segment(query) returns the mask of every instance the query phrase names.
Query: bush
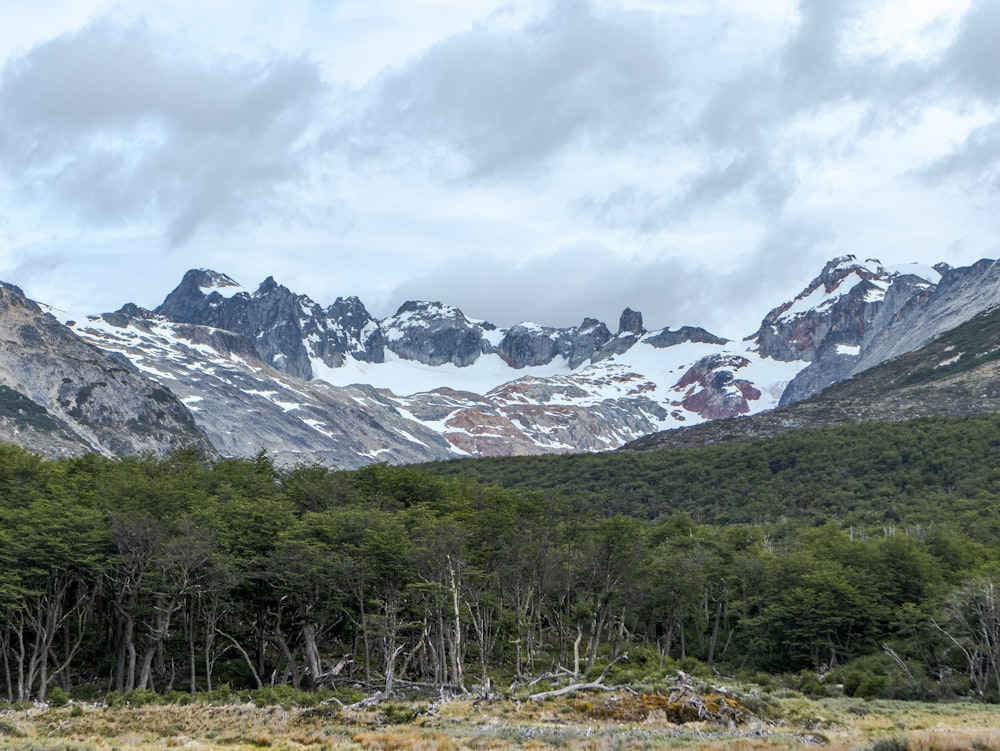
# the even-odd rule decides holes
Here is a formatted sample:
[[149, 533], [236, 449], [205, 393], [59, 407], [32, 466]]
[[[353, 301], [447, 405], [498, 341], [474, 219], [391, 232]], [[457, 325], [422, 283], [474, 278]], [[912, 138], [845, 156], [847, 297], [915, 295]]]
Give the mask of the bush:
[[50, 689], [47, 693], [46, 700], [49, 706], [55, 708], [66, 706], [70, 700], [70, 695], [60, 687], [57, 686]]
[[161, 699], [159, 695], [155, 692], [151, 690], [135, 690], [130, 692], [120, 693], [114, 692], [108, 695], [105, 699], [105, 703], [110, 707], [116, 707], [129, 706], [138, 707], [153, 704], [160, 703]]
[[799, 676], [799, 683], [798, 690], [803, 694], [811, 698], [820, 698], [828, 696], [829, 692], [827, 688], [820, 680], [818, 675], [812, 671], [804, 670]]
[[859, 698], [874, 698], [882, 696], [884, 694], [888, 681], [888, 677], [872, 674], [865, 674], [852, 695]]
[[15, 724], [6, 720], [0, 720], [0, 738], [4, 737], [21, 738], [26, 737], [26, 734]]
[[279, 705], [286, 709], [294, 707], [312, 707], [317, 705], [323, 697], [316, 693], [302, 690], [286, 685], [274, 685], [276, 686], [242, 692], [249, 700], [259, 707]]
[[391, 703], [384, 703], [381, 708], [381, 716], [384, 723], [388, 725], [401, 724], [410, 724], [416, 719], [417, 715], [416, 710], [410, 707]]
[[893, 736], [877, 740], [868, 747], [868, 751], [908, 751], [909, 746], [907, 740], [902, 736]]
[[92, 684], [84, 683], [72, 686], [69, 693], [71, 698], [75, 701], [86, 702], [96, 702], [100, 700], [102, 696], [102, 691], [99, 687]]

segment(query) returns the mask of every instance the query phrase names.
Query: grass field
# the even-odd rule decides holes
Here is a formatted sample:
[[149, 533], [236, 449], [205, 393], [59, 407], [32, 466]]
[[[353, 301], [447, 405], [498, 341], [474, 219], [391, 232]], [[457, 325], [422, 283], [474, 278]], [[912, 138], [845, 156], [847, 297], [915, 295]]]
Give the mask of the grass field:
[[812, 700], [795, 696], [767, 700], [759, 715], [750, 714], [726, 723], [696, 722], [672, 724], [663, 710], [653, 708], [644, 715], [626, 709], [626, 698], [600, 693], [557, 698], [538, 703], [501, 700], [478, 703], [464, 699], [438, 704], [394, 702], [358, 711], [330, 705], [308, 708], [235, 704], [214, 706], [205, 704], [128, 706], [74, 705], [57, 708], [27, 708], [0, 710], [0, 749], [15, 751], [143, 751], [168, 748], [207, 751], [241, 751], [260, 748], [389, 751], [424, 751], [532, 749], [636, 750], [657, 749], [736, 750], [822, 748], [831, 750], [918, 751], [1000, 750], [1000, 707], [973, 703], [926, 703], [842, 699]]

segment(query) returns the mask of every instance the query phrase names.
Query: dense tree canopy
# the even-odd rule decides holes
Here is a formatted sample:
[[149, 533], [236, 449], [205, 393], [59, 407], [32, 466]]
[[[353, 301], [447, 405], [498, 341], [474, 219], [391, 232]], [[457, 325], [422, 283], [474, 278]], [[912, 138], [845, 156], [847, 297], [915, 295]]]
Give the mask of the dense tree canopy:
[[12, 446], [0, 446], [0, 694], [10, 701], [42, 699], [56, 686], [65, 691], [206, 691], [225, 683], [238, 688], [285, 684], [307, 689], [355, 683], [374, 689], [417, 684], [463, 690], [491, 679], [497, 685], [562, 666], [582, 676], [629, 650], [635, 665], [699, 664], [730, 672], [842, 671], [846, 690], [918, 696], [966, 694], [1000, 697], [998, 462], [1000, 420], [978, 418], [866, 426], [803, 433], [755, 444], [633, 455], [552, 457], [400, 468], [380, 465], [346, 473], [310, 465], [280, 471], [264, 453], [251, 460], [211, 459], [187, 450], [166, 457], [42, 459]]

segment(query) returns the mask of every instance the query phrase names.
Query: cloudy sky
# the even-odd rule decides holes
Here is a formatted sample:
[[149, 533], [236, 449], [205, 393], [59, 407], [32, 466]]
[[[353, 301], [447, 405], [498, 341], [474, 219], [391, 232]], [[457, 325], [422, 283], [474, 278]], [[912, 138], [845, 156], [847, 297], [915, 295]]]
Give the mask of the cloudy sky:
[[153, 308], [192, 266], [214, 268], [253, 288], [268, 275], [323, 304], [355, 294], [380, 318], [408, 299], [438, 299], [502, 326], [529, 319], [547, 325], [573, 325], [589, 314], [614, 324], [625, 305], [642, 311], [648, 329], [694, 323], [732, 337], [752, 332], [762, 315], [807, 283], [830, 257], [850, 253], [891, 263], [967, 263], [1000, 255], [1000, 3], [995, 0], [487, 0], [149, 0], [4, 0], [0, 38], [0, 279], [18, 284], [31, 297], [77, 313], [113, 310], [128, 300]]

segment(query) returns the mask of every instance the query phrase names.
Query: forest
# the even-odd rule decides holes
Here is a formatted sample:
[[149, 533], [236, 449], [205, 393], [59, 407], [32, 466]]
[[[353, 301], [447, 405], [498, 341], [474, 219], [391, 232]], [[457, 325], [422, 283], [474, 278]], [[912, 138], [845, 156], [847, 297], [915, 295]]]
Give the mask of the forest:
[[968, 697], [1000, 702], [1000, 417], [983, 417], [862, 425], [797, 433], [755, 443], [655, 452], [533, 457], [338, 471], [314, 465], [278, 469], [264, 451], [251, 460], [216, 458], [191, 450], [155, 457], [45, 459], [10, 445], [0, 445], [0, 699], [15, 703], [48, 698], [194, 694], [287, 686], [306, 691], [422, 689], [463, 693], [506, 689], [558, 670], [582, 680], [611, 668], [615, 680], [633, 683], [664, 669], [790, 682], [806, 693], [840, 691], [852, 696], [925, 699]]

